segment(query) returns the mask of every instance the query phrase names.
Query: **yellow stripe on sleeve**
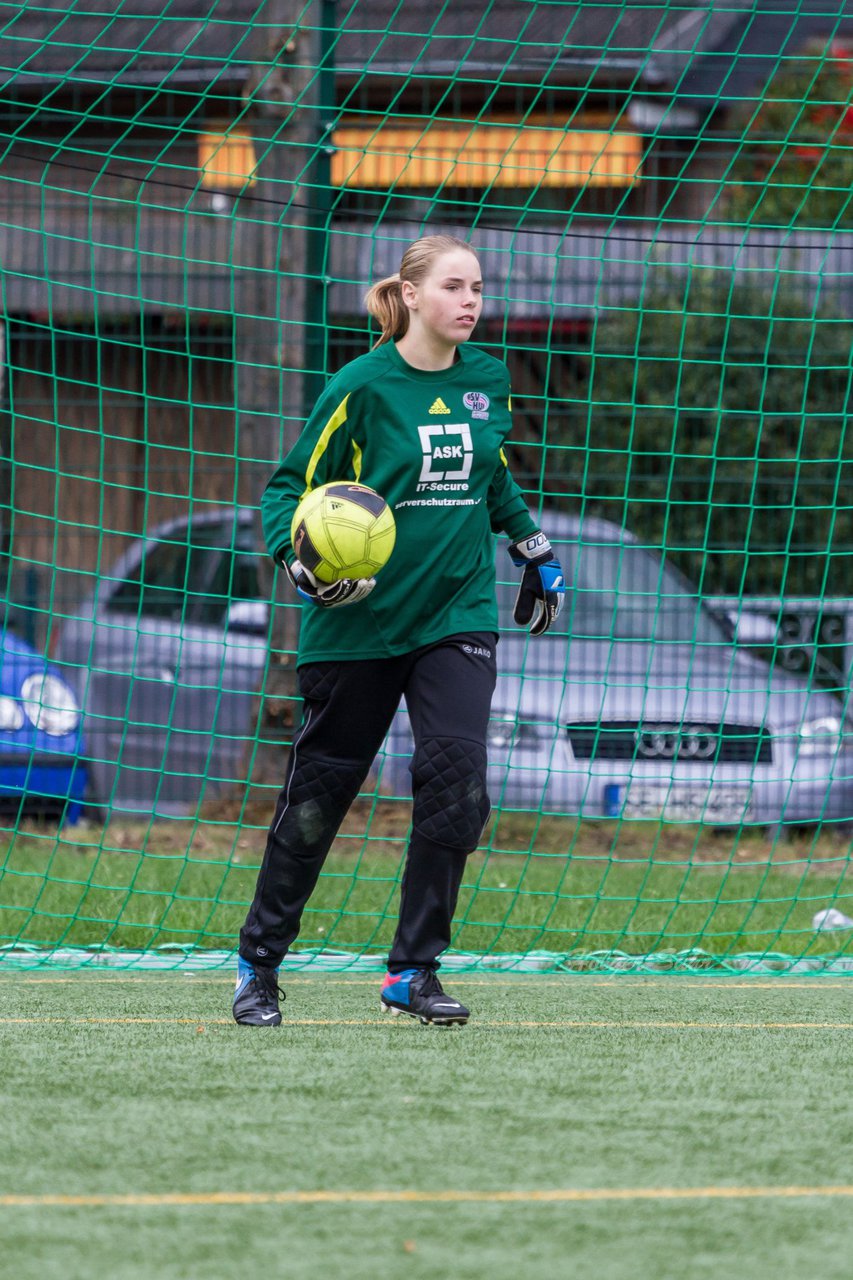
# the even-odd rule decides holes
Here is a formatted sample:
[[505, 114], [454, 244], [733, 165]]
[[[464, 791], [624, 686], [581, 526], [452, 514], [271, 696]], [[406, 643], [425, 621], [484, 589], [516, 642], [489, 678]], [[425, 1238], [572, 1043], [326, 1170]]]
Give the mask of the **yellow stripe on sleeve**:
[[347, 404], [349, 397], [349, 393], [342, 401], [328, 420], [320, 435], [309, 460], [305, 475], [306, 487], [304, 497], [311, 489], [314, 476], [317, 467], [328, 447], [330, 441], [336, 430], [346, 422], [347, 416]]
[[507, 458], [502, 446], [499, 452], [500, 459], [503, 463], [505, 467], [509, 465], [508, 464]]
[[352, 440], [353, 452], [353, 468], [355, 480], [360, 481], [362, 462], [362, 451], [354, 439]]

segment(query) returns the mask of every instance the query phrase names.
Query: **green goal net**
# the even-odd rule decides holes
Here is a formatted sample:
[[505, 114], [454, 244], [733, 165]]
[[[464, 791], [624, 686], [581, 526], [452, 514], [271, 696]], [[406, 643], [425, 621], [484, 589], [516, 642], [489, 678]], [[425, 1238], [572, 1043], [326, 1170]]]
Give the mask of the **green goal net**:
[[[853, 341], [853, 22], [840, 0], [574, 5], [531, 0], [267, 0], [39, 0], [0, 4], [0, 560], [3, 600], [0, 688], [0, 965], [217, 967], [231, 963], [300, 710], [293, 676], [300, 612], [261, 548], [258, 497], [327, 378], [374, 340], [361, 302], [368, 284], [396, 270], [404, 246], [424, 232], [450, 232], [474, 244], [483, 264], [487, 306], [474, 340], [510, 365], [515, 415], [509, 463], [565, 566], [570, 589], [556, 629], [536, 642], [510, 623], [515, 577], [503, 546], [496, 546], [502, 633], [489, 745], [492, 816], [467, 866], [447, 964], [515, 969], [841, 972], [853, 966], [850, 856], [853, 819], [853, 437], [848, 429]], [[380, 967], [393, 930], [410, 814], [409, 725], [402, 708], [333, 848], [288, 965]]]

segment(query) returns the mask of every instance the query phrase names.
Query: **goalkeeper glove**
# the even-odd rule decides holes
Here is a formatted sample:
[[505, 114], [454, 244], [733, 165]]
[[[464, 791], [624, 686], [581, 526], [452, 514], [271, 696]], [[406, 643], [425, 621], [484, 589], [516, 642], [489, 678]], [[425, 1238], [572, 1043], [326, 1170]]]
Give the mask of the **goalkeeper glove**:
[[547, 632], [559, 613], [565, 588], [563, 570], [544, 534], [538, 531], [516, 543], [510, 544], [508, 551], [514, 565], [524, 569], [513, 613], [515, 622], [522, 627], [530, 624], [530, 635], [539, 636]]
[[327, 584], [320, 582], [297, 558], [289, 565], [280, 551], [275, 557], [276, 561], [284, 570], [291, 584], [301, 597], [323, 607], [329, 608], [358, 602], [366, 597], [372, 590], [375, 585], [375, 578], [363, 579], [345, 579]]

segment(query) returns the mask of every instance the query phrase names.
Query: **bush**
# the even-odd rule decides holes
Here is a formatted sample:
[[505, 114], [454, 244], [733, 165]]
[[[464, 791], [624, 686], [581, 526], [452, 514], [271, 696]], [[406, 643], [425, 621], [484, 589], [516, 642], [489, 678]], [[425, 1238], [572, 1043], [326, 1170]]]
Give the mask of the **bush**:
[[585, 504], [668, 550], [672, 558], [706, 593], [849, 594], [853, 551], [853, 450], [846, 420], [851, 396], [852, 323], [827, 313], [811, 314], [806, 299], [780, 288], [769, 293], [747, 284], [726, 284], [710, 268], [661, 277], [635, 308], [605, 309], [600, 315], [589, 360], [589, 402], [586, 423], [574, 425], [571, 455], [586, 446]]
[[853, 227], [853, 104], [853, 48], [836, 40], [829, 45], [814, 43], [783, 63], [767, 84], [758, 104], [744, 101], [729, 122], [741, 141], [720, 200], [720, 213], [725, 219], [743, 224], [832, 228]]

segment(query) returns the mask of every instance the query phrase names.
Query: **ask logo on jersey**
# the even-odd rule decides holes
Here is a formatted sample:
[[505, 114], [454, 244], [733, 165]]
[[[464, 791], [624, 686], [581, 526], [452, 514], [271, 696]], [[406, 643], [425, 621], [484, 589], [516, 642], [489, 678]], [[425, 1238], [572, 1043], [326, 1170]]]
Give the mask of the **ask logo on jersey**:
[[466, 491], [473, 461], [473, 445], [469, 423], [444, 423], [418, 426], [423, 457], [417, 492], [432, 491]]

